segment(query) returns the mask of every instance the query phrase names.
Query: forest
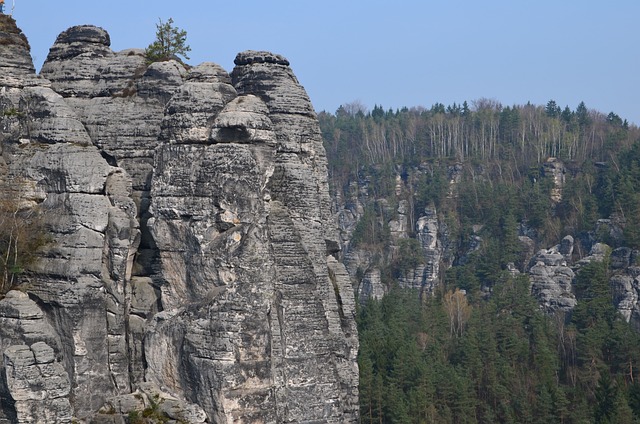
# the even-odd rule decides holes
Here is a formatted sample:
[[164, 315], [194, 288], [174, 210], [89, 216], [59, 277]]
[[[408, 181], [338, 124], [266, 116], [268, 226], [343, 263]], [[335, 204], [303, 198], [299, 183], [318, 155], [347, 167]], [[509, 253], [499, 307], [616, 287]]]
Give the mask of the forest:
[[[328, 159], [333, 192], [347, 198], [354, 184], [366, 184], [369, 194], [350, 245], [377, 253], [387, 294], [380, 299], [360, 299], [358, 312], [361, 422], [369, 423], [640, 423], [640, 335], [632, 323], [628, 323], [616, 310], [609, 278], [616, 272], [609, 258], [581, 264], [572, 283], [577, 305], [571, 312], [544, 313], [531, 293], [527, 272], [530, 253], [517, 238], [525, 232], [534, 240], [536, 249], [557, 244], [566, 234], [576, 238], [575, 262], [584, 257], [595, 242], [606, 243], [609, 250], [627, 246], [640, 258], [640, 130], [613, 112], [604, 114], [580, 104], [574, 109], [559, 106], [552, 99], [544, 106], [530, 104], [505, 106], [494, 100], [482, 99], [468, 103], [396, 110], [375, 106], [371, 112], [358, 103], [343, 105], [334, 113], [320, 112], [319, 117]], [[399, 248], [392, 248], [387, 226], [389, 209], [380, 205], [396, 204], [406, 199], [412, 224], [428, 206], [434, 206], [447, 232], [453, 259], [443, 272], [437, 290], [428, 294], [398, 287], [398, 275], [421, 260], [411, 228]], [[549, 159], [562, 161], [565, 171], [561, 192], [544, 170]], [[478, 249], [470, 249], [471, 236], [479, 227], [482, 243]], [[452, 185], [451, 169], [459, 170], [457, 183]], [[397, 189], [397, 175], [402, 179], [402, 190]], [[523, 272], [510, 272], [510, 264]]]

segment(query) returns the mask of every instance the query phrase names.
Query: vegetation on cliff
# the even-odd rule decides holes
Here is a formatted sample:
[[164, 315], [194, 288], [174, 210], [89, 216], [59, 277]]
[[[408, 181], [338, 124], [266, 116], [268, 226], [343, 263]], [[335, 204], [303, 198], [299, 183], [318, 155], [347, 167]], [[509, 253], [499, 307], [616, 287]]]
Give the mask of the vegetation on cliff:
[[[553, 100], [545, 106], [530, 105], [503, 107], [497, 102], [484, 99], [473, 103], [447, 106], [438, 103], [430, 109], [418, 108], [386, 111], [378, 106], [366, 113], [360, 108], [349, 105], [339, 108], [336, 114], [320, 113], [319, 117], [329, 161], [330, 182], [342, 198], [348, 198], [355, 185], [366, 186], [365, 212], [354, 234], [354, 240], [370, 247], [372, 251], [383, 252], [388, 245], [385, 226], [389, 219], [383, 206], [406, 200], [409, 207], [407, 214], [411, 230], [427, 206], [435, 206], [441, 221], [447, 223], [450, 239], [455, 241], [460, 254], [469, 249], [469, 236], [479, 228], [484, 241], [481, 253], [496, 258], [494, 262], [504, 269], [507, 263], [525, 260], [516, 237], [524, 231], [537, 242], [536, 248], [552, 246], [567, 234], [589, 239], [598, 219], [612, 219], [610, 227], [601, 227], [599, 237], [612, 246], [640, 247], [640, 196], [635, 189], [640, 181], [640, 130], [612, 112], [607, 115], [587, 109], [583, 102], [574, 110], [560, 109]], [[556, 159], [563, 162], [561, 193], [547, 164]], [[578, 244], [584, 256], [589, 248]], [[620, 232], [613, 231], [612, 224], [620, 228]], [[400, 191], [397, 185], [397, 177], [401, 178]]]
[[20, 282], [18, 277], [32, 264], [37, 260], [37, 251], [50, 241], [42, 217], [44, 212], [41, 207], [25, 207], [17, 192], [4, 186], [0, 198], [0, 296], [5, 294]]
[[156, 40], [146, 48], [145, 53], [148, 61], [153, 62], [170, 60], [179, 56], [189, 59], [188, 54], [191, 50], [190, 46], [186, 43], [187, 33], [186, 31], [175, 26], [172, 18], [170, 18], [164, 23], [161, 18], [156, 26]]
[[415, 291], [394, 289], [380, 301], [371, 300], [359, 311], [360, 351], [360, 394], [362, 422], [429, 423], [606, 423], [633, 423], [640, 417], [640, 384], [637, 370], [640, 365], [640, 337], [617, 314], [609, 299], [605, 263], [594, 263], [581, 272], [581, 281], [604, 293], [592, 298], [584, 297], [568, 323], [562, 315], [548, 316], [543, 314], [529, 292], [527, 278], [498, 274], [489, 300], [475, 302], [469, 308], [470, 316], [458, 332], [452, 322], [455, 316], [446, 300], [446, 292], [421, 300]]
[[[544, 314], [531, 294], [528, 275], [511, 272], [510, 263], [525, 271], [533, 251], [556, 244], [568, 233], [576, 238], [575, 261], [585, 256], [596, 241], [615, 247], [640, 248], [640, 131], [613, 112], [605, 115], [580, 104], [574, 111], [550, 101], [545, 105], [504, 106], [486, 99], [469, 104], [384, 111], [379, 105], [369, 112], [354, 104], [341, 107], [335, 114], [319, 113], [334, 190], [343, 198], [353, 197], [353, 186], [366, 187], [366, 196], [359, 195], [365, 208], [353, 233], [356, 248], [376, 252], [388, 294], [380, 300], [363, 300], [359, 313], [361, 422], [464, 423], [523, 423], [564, 422], [632, 423], [640, 421], [640, 336], [615, 309], [610, 279], [613, 269], [609, 260], [591, 262], [580, 267], [573, 285], [578, 304], [572, 313]], [[403, 263], [415, 260], [389, 244], [387, 206], [403, 200], [409, 205], [408, 220], [413, 226], [427, 206], [435, 206], [441, 222], [445, 223], [455, 259], [433, 296], [397, 288], [397, 276]], [[553, 176], [554, 159], [563, 162], [561, 185]], [[519, 239], [525, 234], [536, 244], [528, 249]]]

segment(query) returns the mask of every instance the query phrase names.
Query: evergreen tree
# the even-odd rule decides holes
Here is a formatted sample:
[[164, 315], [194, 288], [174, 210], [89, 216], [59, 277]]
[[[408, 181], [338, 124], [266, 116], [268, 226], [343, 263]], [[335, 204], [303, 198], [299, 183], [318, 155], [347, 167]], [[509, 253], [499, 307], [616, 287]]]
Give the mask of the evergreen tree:
[[554, 118], [560, 117], [560, 116], [562, 112], [561, 108], [558, 106], [554, 100], [549, 100], [546, 105], [545, 110], [545, 112], [549, 117]]
[[147, 58], [150, 62], [163, 61], [169, 60], [181, 56], [188, 60], [189, 58], [187, 54], [191, 50], [190, 46], [186, 44], [186, 39], [187, 35], [186, 31], [172, 25], [175, 22], [170, 18], [164, 23], [161, 18], [156, 26], [156, 40], [148, 46], [145, 52]]
[[591, 117], [590, 119], [589, 113], [584, 102], [580, 102], [580, 103], [576, 109], [575, 113], [578, 121], [578, 124], [583, 128], [587, 127], [591, 122]]
[[609, 374], [605, 371], [599, 378], [595, 394], [595, 400], [596, 400], [594, 416], [596, 423], [614, 423], [614, 421], [610, 421], [614, 418], [616, 404], [616, 400], [618, 397], [618, 392], [616, 387]]
[[[383, 270], [383, 282], [393, 288], [394, 278], [422, 262], [422, 252], [412, 228], [391, 248], [389, 222], [398, 218], [399, 202], [406, 201], [406, 220], [412, 226], [427, 208], [438, 210], [439, 221], [446, 224], [448, 246], [453, 246], [456, 263], [447, 270], [444, 283], [429, 296], [394, 288], [380, 301], [367, 301], [358, 311], [361, 371], [361, 417], [364, 422], [505, 423], [582, 423], [599, 422], [627, 422], [640, 418], [640, 392], [636, 370], [640, 367], [640, 337], [615, 311], [610, 284], [611, 270], [606, 260], [582, 265], [573, 284], [578, 303], [570, 316], [546, 316], [532, 297], [526, 274], [516, 278], [504, 269], [510, 261], [525, 269], [525, 257], [520, 257], [522, 232], [537, 242], [535, 249], [556, 244], [565, 233], [576, 236], [576, 256], [585, 254], [581, 243], [600, 218], [613, 218], [624, 225], [624, 240], [605, 240], [633, 247], [640, 241], [640, 198], [636, 193], [640, 180], [640, 130], [612, 116], [589, 111], [583, 103], [573, 112], [554, 103], [503, 107], [495, 101], [479, 100], [471, 111], [467, 103], [386, 111], [377, 104], [369, 114], [353, 108], [318, 115], [325, 143], [333, 189], [360, 203], [351, 210], [359, 218], [349, 247], [370, 252], [371, 264]], [[560, 204], [549, 198], [555, 182], [541, 172], [542, 164], [551, 155], [565, 161], [566, 179]], [[469, 314], [459, 323], [451, 318], [452, 295], [464, 288]], [[600, 380], [602, 375], [610, 375], [610, 385]]]

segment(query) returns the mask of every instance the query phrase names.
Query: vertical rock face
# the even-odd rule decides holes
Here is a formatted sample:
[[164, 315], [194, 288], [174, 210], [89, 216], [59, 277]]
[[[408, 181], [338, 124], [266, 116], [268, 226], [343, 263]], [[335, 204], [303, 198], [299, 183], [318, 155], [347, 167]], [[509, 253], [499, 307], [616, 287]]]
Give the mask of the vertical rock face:
[[283, 57], [262, 51], [239, 53], [232, 76], [212, 62], [187, 69], [176, 60], [148, 65], [141, 50], [110, 51], [107, 31], [91, 26], [73, 27], [59, 35], [41, 72], [48, 80], [35, 76], [24, 37], [12, 21], [0, 16], [0, 55], [0, 68], [10, 70], [11, 78], [0, 75], [1, 181], [3, 194], [12, 193], [23, 211], [40, 210], [51, 239], [19, 284], [23, 292], [11, 291], [0, 301], [0, 347], [5, 360], [0, 368], [0, 422], [69, 422], [77, 418], [113, 421], [115, 415], [150, 406], [149, 399], [158, 399], [166, 416], [193, 422], [357, 422], [357, 344], [354, 297], [345, 268], [333, 257], [339, 244], [330, 213], [325, 154], [316, 117], [308, 98]]
[[[239, 53], [233, 75], [234, 89], [223, 82], [185, 84], [167, 106], [177, 112], [165, 118], [163, 133], [168, 135], [168, 142], [157, 151], [152, 189], [152, 218], [150, 226], [160, 252], [163, 300], [166, 311], [156, 316], [153, 329], [146, 338], [147, 379], [185, 395], [208, 411], [215, 422], [248, 422], [351, 421], [357, 418], [357, 369], [355, 363], [357, 348], [353, 296], [346, 272], [326, 248], [335, 237], [326, 227], [328, 199], [324, 155], [319, 130], [310, 104], [283, 57], [261, 52]], [[205, 140], [201, 131], [189, 132], [181, 128], [202, 128], [206, 123], [188, 124], [202, 114], [201, 109], [190, 113], [188, 91], [194, 87], [193, 97], [211, 90], [208, 116], [217, 115]], [[225, 107], [214, 106], [220, 100]]]
[[424, 263], [420, 264], [413, 269], [400, 281], [407, 286], [417, 288], [423, 293], [432, 293], [440, 282], [440, 269], [444, 250], [439, 235], [441, 225], [438, 220], [437, 213], [434, 206], [425, 209], [424, 215], [419, 218], [416, 223], [416, 234], [417, 238], [420, 243], [421, 253], [424, 259]]
[[[442, 273], [452, 262], [450, 246], [447, 246], [447, 226], [438, 216], [438, 212], [433, 204], [424, 208], [416, 219], [413, 205], [404, 198], [409, 196], [399, 173], [396, 177], [395, 196], [398, 205], [390, 208], [389, 201], [383, 198], [375, 199], [369, 192], [369, 180], [363, 177], [360, 181], [350, 183], [348, 192], [335, 194], [334, 203], [341, 232], [340, 244], [344, 253], [344, 262], [350, 274], [360, 302], [364, 303], [369, 298], [380, 299], [388, 291], [389, 281], [383, 281], [383, 272], [391, 270], [400, 287], [416, 289], [423, 294], [430, 294], [441, 283]], [[371, 234], [371, 225], [384, 235], [377, 239], [383, 239], [389, 245], [364, 243], [360, 246], [353, 236], [358, 232]], [[405, 266], [397, 266], [408, 252], [415, 260]], [[374, 209], [381, 211], [380, 215], [371, 220], [371, 214]], [[411, 247], [410, 252], [403, 251], [403, 243]], [[453, 176], [451, 185], [455, 183]], [[388, 230], [388, 238], [384, 232]]]
[[91, 96], [95, 91], [97, 81], [102, 68], [114, 54], [110, 48], [110, 37], [104, 29], [88, 25], [71, 27], [59, 35], [51, 49], [41, 71], [41, 75], [52, 82], [52, 89], [64, 97], [70, 97], [74, 96], [87, 97]]
[[[83, 416], [100, 407], [107, 396], [130, 389], [124, 334], [119, 331], [115, 312], [125, 309], [123, 289], [131, 272], [131, 260], [137, 247], [139, 230], [130, 188], [130, 179], [123, 169], [109, 165], [94, 145], [82, 122], [70, 105], [43, 80], [32, 75], [22, 78], [21, 83], [4, 89], [0, 95], [2, 130], [3, 175], [1, 179], [3, 201], [10, 202], [23, 211], [39, 211], [50, 240], [23, 281], [24, 299], [16, 307], [16, 295], [4, 297], [18, 310], [27, 309], [33, 318], [1, 329], [5, 359], [4, 373], [11, 378], [0, 396], [13, 399], [16, 404], [4, 403], [0, 414], [26, 422], [49, 421], [68, 422], [73, 414]], [[31, 399], [50, 399], [56, 410], [29, 415]], [[69, 381], [58, 390], [48, 385], [53, 377]], [[39, 359], [38, 352], [53, 349], [53, 361]], [[29, 60], [27, 51], [19, 44], [13, 47]], [[22, 312], [3, 316], [8, 320], [22, 317]], [[19, 76], [24, 67], [17, 66], [14, 74]], [[21, 61], [3, 62], [6, 67]], [[25, 384], [23, 374], [32, 375]], [[24, 328], [22, 336], [16, 328]]]
[[624, 247], [620, 247], [612, 251], [610, 256], [611, 268], [614, 270], [610, 280], [613, 297], [613, 302], [617, 309], [627, 322], [631, 322], [636, 329], [640, 329], [640, 307], [639, 303], [640, 295], [640, 268], [637, 264], [637, 260], [640, 255], [639, 251]]
[[562, 193], [565, 182], [565, 176], [566, 170], [564, 164], [558, 159], [551, 157], [543, 164], [543, 174], [544, 176], [552, 179], [553, 183], [553, 187], [551, 191], [551, 200], [557, 204], [562, 200]]
[[4, 351], [4, 365], [6, 372], [6, 386], [14, 402], [16, 423], [54, 422], [59, 423], [72, 423], [71, 409], [68, 396], [70, 392], [70, 384], [67, 373], [59, 362], [55, 360], [54, 350], [44, 342], [37, 342], [30, 346], [22, 345], [14, 345]]
[[548, 249], [541, 250], [533, 257], [529, 271], [532, 295], [537, 299], [541, 307], [545, 312], [552, 313], [557, 311], [564, 312], [569, 312], [576, 306], [577, 302], [571, 286], [576, 273], [569, 267], [573, 246], [573, 240], [572, 236], [566, 236], [560, 244]]

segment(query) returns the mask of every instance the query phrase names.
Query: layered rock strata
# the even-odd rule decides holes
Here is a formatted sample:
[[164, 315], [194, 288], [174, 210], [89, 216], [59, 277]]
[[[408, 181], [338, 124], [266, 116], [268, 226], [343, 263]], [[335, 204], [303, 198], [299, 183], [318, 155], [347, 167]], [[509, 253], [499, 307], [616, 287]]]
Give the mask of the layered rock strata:
[[[325, 170], [326, 162], [315, 116], [307, 97], [282, 57], [261, 52], [246, 52], [238, 55], [232, 77], [238, 96], [220, 109], [207, 139], [199, 132], [184, 132], [185, 120], [198, 119], [200, 111], [180, 117], [181, 106], [164, 123], [170, 141], [158, 149], [152, 188], [152, 219], [149, 223], [160, 252], [163, 281], [162, 288], [166, 311], [156, 316], [153, 329], [146, 338], [147, 378], [174, 391], [188, 393], [187, 398], [214, 412], [214, 422], [250, 422], [262, 419], [268, 422], [291, 422], [324, 419], [331, 421], [352, 420], [357, 416], [355, 391], [341, 391], [340, 387], [355, 387], [357, 340], [353, 318], [354, 300], [345, 269], [330, 256], [334, 240], [324, 224], [328, 218], [328, 193]], [[236, 94], [223, 82], [210, 82], [222, 96]], [[179, 102], [183, 95], [180, 91], [170, 102]]]
[[[70, 422], [74, 420], [105, 422], [149, 407], [171, 419], [193, 422], [357, 422], [357, 341], [353, 294], [345, 268], [334, 257], [338, 244], [330, 213], [325, 155], [313, 106], [283, 56], [251, 51], [239, 54], [232, 75], [210, 62], [188, 69], [176, 60], [148, 65], [141, 50], [111, 51], [107, 32], [92, 26], [74, 27], [60, 34], [38, 78], [33, 71], [26, 40], [9, 17], [1, 17], [0, 36], [10, 41], [1, 44], [0, 68], [10, 70], [13, 77], [0, 80], [4, 87], [0, 96], [3, 193], [12, 193], [22, 211], [38, 210], [51, 237], [19, 284], [23, 293], [12, 291], [0, 300], [0, 343], [3, 353], [0, 422]], [[36, 408], [33, 399], [45, 400]]]

